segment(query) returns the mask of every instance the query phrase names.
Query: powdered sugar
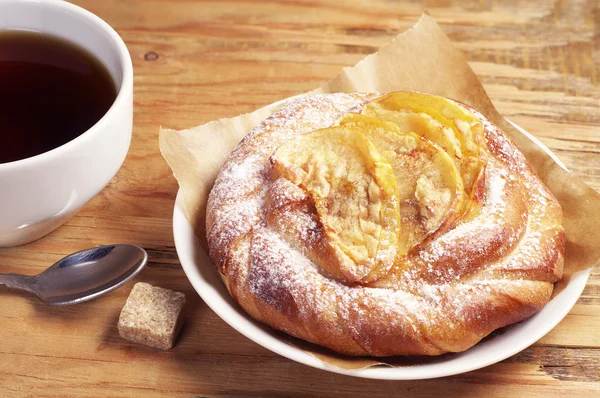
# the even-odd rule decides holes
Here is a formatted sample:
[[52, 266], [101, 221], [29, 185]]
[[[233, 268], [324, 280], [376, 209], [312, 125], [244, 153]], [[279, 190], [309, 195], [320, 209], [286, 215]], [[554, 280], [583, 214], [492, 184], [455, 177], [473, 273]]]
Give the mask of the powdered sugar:
[[248, 232], [253, 225], [263, 218], [264, 208], [264, 199], [268, 186], [268, 175], [271, 169], [269, 157], [278, 146], [297, 135], [330, 125], [349, 108], [358, 106], [374, 95], [364, 94], [357, 95], [335, 94], [326, 96], [321, 95], [309, 96], [289, 104], [264, 121], [248, 134], [230, 155], [221, 171], [209, 196], [207, 208], [207, 237], [210, 249], [210, 254], [219, 268], [223, 264], [236, 238]]

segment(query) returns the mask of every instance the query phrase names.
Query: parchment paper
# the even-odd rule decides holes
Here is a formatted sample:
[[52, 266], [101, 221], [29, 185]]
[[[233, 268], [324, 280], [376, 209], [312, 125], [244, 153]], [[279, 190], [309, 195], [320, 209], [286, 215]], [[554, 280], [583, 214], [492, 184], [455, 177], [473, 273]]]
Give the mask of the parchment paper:
[[[556, 286], [555, 291], [560, 291], [574, 272], [593, 267], [600, 257], [600, 246], [596, 235], [600, 228], [600, 195], [575, 176], [563, 170], [538, 146], [504, 119], [493, 106], [480, 82], [468, 65], [461, 52], [455, 48], [434, 20], [425, 13], [414, 27], [396, 37], [390, 44], [383, 47], [376, 53], [368, 56], [352, 67], [344, 68], [338, 76], [323, 86], [307, 94], [360, 91], [369, 92], [386, 92], [398, 90], [412, 90], [448, 97], [465, 103], [476, 109], [501, 128], [514, 140], [533, 166], [540, 177], [560, 201], [564, 214], [563, 225], [566, 231], [565, 277]], [[273, 112], [283, 106], [281, 101], [262, 108], [252, 113], [211, 122], [191, 129], [180, 131], [160, 129], [160, 148], [180, 185], [180, 192], [183, 196], [184, 212], [194, 229], [203, 249], [207, 249], [204, 225], [207, 198], [216, 177], [227, 156], [248, 131]], [[330, 363], [346, 368], [362, 368], [382, 363], [368, 359], [350, 359], [302, 342], [294, 344]], [[392, 360], [384, 362], [392, 366], [403, 366]]]

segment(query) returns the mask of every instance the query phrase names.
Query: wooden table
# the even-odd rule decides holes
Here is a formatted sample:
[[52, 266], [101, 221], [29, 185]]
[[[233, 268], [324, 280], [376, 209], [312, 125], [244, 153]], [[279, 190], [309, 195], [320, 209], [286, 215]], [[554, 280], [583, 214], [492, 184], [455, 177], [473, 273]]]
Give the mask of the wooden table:
[[[94, 245], [125, 241], [143, 246], [150, 254], [149, 265], [136, 279], [187, 293], [187, 323], [176, 347], [167, 353], [122, 341], [116, 329], [118, 316], [133, 283], [100, 299], [72, 307], [50, 308], [25, 295], [0, 289], [0, 396], [241, 396], [247, 395], [347, 397], [353, 393], [371, 396], [424, 396], [445, 394], [467, 396], [600, 396], [600, 271], [595, 269], [584, 293], [569, 315], [550, 333], [533, 346], [503, 362], [478, 371], [437, 380], [406, 382], [362, 380], [313, 369], [278, 356], [245, 338], [219, 319], [198, 297], [180, 267], [173, 244], [171, 219], [177, 184], [158, 150], [158, 127], [187, 128], [218, 118], [233, 116], [313, 88], [333, 77], [344, 66], [353, 64], [417, 21], [425, 5], [403, 1], [239, 1], [79, 0], [80, 4], [103, 18], [120, 33], [130, 49], [135, 69], [135, 113], [133, 141], [125, 164], [106, 189], [69, 222], [48, 237], [27, 246], [0, 250], [0, 272], [37, 273], [64, 255]], [[499, 110], [547, 144], [575, 174], [583, 177], [594, 189], [600, 189], [600, 5], [597, 1], [431, 1], [424, 3], [455, 44], [463, 50]]]

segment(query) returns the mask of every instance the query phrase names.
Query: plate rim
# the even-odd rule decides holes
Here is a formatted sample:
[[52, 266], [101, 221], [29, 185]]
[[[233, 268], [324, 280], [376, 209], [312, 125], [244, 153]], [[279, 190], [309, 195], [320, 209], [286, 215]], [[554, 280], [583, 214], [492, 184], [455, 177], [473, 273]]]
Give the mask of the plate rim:
[[[194, 233], [181, 208], [182, 195], [179, 188], [174, 206], [172, 224], [176, 251], [185, 274], [198, 294], [212, 311], [234, 329], [252, 341], [275, 353], [299, 363], [315, 368], [349, 376], [372, 379], [391, 380], [415, 380], [430, 379], [460, 374], [483, 368], [499, 362], [522, 351], [543, 337], [565, 318], [580, 297], [591, 273], [591, 268], [574, 273], [566, 287], [545, 306], [545, 308], [565, 292], [571, 292], [565, 297], [561, 297], [562, 306], [552, 319], [544, 328], [536, 329], [519, 342], [501, 354], [491, 355], [488, 359], [460, 367], [443, 365], [446, 361], [403, 367], [373, 367], [358, 369], [345, 369], [324, 362], [311, 354], [280, 339], [270, 332], [271, 328], [261, 324], [247, 315], [229, 296], [223, 297], [222, 290], [227, 291], [220, 277], [206, 254], [201, 248]], [[567, 170], [562, 161], [534, 136], [507, 119], [513, 126], [530, 139], [552, 158], [558, 165]], [[218, 278], [216, 283], [221, 284], [220, 289], [204, 277], [201, 273], [200, 267], [209, 268], [202, 271], [212, 273], [213, 279]], [[525, 325], [543, 311], [519, 323]], [[482, 344], [478, 344], [464, 353], [466, 353]]]

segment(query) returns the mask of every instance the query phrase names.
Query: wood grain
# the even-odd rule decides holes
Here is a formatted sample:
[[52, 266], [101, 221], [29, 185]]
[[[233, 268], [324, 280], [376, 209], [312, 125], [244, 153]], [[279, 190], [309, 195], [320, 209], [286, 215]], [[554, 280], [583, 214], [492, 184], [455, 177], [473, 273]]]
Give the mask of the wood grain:
[[457, 46], [463, 50], [499, 111], [538, 137], [562, 159], [568, 168], [596, 189], [600, 189], [600, 5], [597, 0], [545, 1], [434, 0], [419, 2], [375, 0], [332, 1], [300, 0], [291, 1], [79, 0], [79, 4], [103, 18], [121, 34], [130, 49], [135, 69], [135, 96], [134, 137], [126, 162], [107, 188], [64, 226], [42, 240], [23, 247], [0, 250], [0, 272], [37, 273], [62, 256], [87, 247], [114, 242], [128, 242], [144, 246], [150, 254], [150, 264], [136, 279], [184, 292], [189, 300], [185, 327], [177, 347], [165, 353], [120, 340], [116, 327], [118, 316], [133, 283], [97, 300], [72, 307], [50, 308], [25, 295], [0, 289], [0, 396], [306, 396], [345, 397], [350, 395], [427, 397], [441, 394], [467, 396], [600, 396], [600, 271], [596, 269], [575, 308], [554, 330], [531, 347], [499, 364], [458, 376], [429, 381], [391, 382], [356, 379], [313, 369], [268, 352], [230, 328], [201, 301], [182, 272], [174, 248], [170, 221], [177, 185], [158, 150], [158, 127], [184, 128], [249, 111], [285, 97], [307, 91], [334, 77], [342, 66], [352, 65], [413, 24], [426, 7]]

